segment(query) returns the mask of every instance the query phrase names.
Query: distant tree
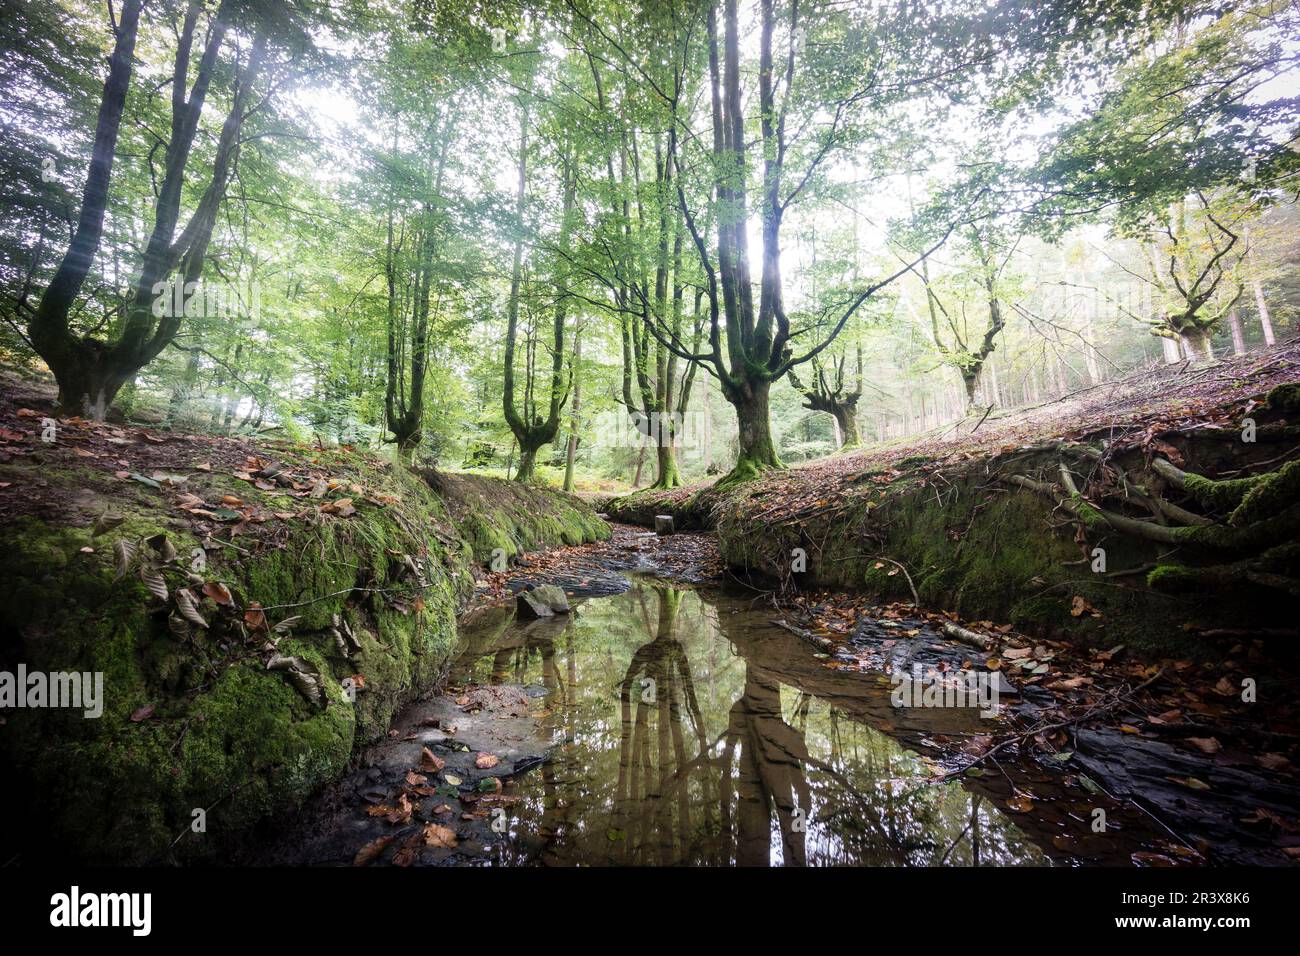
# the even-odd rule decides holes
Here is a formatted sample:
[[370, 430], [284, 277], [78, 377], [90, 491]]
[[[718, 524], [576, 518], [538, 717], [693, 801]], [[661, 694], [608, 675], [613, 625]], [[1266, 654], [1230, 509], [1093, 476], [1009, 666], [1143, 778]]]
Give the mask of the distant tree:
[[863, 391], [863, 366], [862, 349], [860, 344], [856, 351], [855, 375], [851, 381], [846, 381], [846, 367], [847, 354], [843, 350], [828, 359], [817, 356], [811, 361], [812, 375], [807, 384], [800, 380], [795, 370], [791, 369], [789, 375], [791, 383], [804, 399], [804, 407], [832, 415], [837, 425], [841, 448], [852, 448], [861, 444], [861, 436], [857, 421], [857, 406]]
[[995, 350], [1007, 322], [1004, 273], [1017, 244], [986, 220], [963, 230], [961, 240], [953, 252], [963, 263], [952, 276], [934, 280], [929, 262], [923, 262], [914, 271], [921, 280], [933, 344], [945, 363], [956, 369], [962, 379], [968, 409], [974, 405], [981, 375]]

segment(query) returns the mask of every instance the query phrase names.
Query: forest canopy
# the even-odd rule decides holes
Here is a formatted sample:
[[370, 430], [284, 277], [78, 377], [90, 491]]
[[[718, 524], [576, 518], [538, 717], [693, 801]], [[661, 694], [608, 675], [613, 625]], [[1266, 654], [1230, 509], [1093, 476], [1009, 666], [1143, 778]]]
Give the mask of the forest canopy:
[[819, 2], [815, 0], [384, 0], [5, 0], [1, 21], [0, 346], [6, 366], [55, 384], [62, 414], [348, 445], [390, 446], [404, 458], [581, 488], [672, 487], [709, 473], [734, 481], [863, 442], [899, 438], [1000, 408], [1038, 404], [1153, 363], [1204, 363], [1274, 341], [1294, 327], [1300, 307], [1296, 137], [1300, 130], [1300, 9], [1284, 2]]

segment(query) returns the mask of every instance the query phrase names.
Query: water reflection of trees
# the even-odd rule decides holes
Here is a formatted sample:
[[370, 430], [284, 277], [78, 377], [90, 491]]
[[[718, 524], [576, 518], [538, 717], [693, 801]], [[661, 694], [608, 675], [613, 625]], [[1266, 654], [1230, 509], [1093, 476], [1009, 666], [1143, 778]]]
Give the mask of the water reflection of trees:
[[563, 737], [552, 762], [523, 784], [532, 790], [535, 844], [516, 856], [558, 863], [649, 865], [844, 865], [976, 865], [1021, 860], [1028, 851], [1017, 831], [971, 793], [926, 784], [922, 761], [873, 728], [891, 715], [885, 699], [865, 693], [860, 677], [797, 664], [807, 655], [790, 655], [788, 643], [755, 644], [751, 618], [718, 613], [693, 592], [643, 584], [625, 596], [591, 608], [596, 620], [578, 629], [565, 620], [504, 628], [466, 651], [491, 667], [486, 677], [493, 682], [541, 683], [549, 690], [547, 707]]
[[[654, 625], [645, 629], [654, 637], [635, 650], [619, 685], [620, 727], [618, 775], [611, 819], [612, 842], [619, 843], [620, 862], [668, 865], [683, 862], [696, 854], [718, 829], [711, 813], [713, 775], [708, 772], [710, 747], [685, 648], [678, 636], [678, 620], [684, 592], [656, 586], [657, 615]], [[692, 799], [692, 783], [699, 791], [699, 799]]]

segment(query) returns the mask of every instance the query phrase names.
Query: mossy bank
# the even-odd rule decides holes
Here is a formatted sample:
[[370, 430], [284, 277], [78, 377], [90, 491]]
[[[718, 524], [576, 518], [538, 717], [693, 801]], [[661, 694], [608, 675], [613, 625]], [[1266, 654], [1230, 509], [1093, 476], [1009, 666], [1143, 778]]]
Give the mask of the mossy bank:
[[[989, 440], [981, 448], [954, 442], [925, 449], [876, 449], [757, 478], [739, 486], [638, 493], [608, 502], [604, 509], [615, 519], [650, 525], [655, 514], [674, 514], [679, 527], [714, 527], [724, 559], [735, 569], [795, 588], [860, 589], [879, 601], [913, 601], [973, 620], [1005, 622], [1028, 634], [1162, 653], [1212, 653], [1216, 641], [1294, 629], [1293, 602], [1300, 584], [1300, 496], [1297, 481], [1294, 386], [1286, 386], [1181, 416], [1167, 426], [1159, 416], [1011, 442]], [[1248, 441], [1239, 423], [1249, 418]]]
[[221, 860], [263, 820], [289, 811], [347, 766], [356, 746], [382, 736], [396, 707], [436, 687], [455, 636], [456, 614], [474, 591], [474, 568], [502, 555], [605, 538], [609, 529], [578, 498], [490, 479], [415, 473], [361, 453], [143, 433], [71, 420], [53, 444], [28, 443], [0, 465], [9, 501], [0, 531], [0, 671], [103, 673], [103, 715], [87, 719], [79, 709], [46, 707], [3, 710], [0, 750], [6, 764], [6, 855], [55, 854], [92, 862]]

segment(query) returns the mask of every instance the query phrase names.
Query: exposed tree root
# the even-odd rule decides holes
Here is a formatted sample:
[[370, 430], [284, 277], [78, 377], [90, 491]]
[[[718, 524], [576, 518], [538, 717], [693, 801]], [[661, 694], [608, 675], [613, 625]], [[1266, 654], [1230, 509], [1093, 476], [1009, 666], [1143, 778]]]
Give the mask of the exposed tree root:
[[[1184, 492], [1201, 508], [1225, 518], [1193, 512], [1134, 481], [1102, 452], [1089, 445], [1057, 445], [1059, 485], [1016, 473], [1000, 476], [1002, 480], [1049, 498], [1090, 532], [1114, 532], [1173, 548], [1178, 563], [1158, 563], [1147, 576], [1147, 587], [1167, 593], [1196, 593], [1239, 590], [1244, 582], [1300, 598], [1300, 467], [1300, 461], [1288, 462], [1276, 471], [1242, 479], [1216, 480], [1185, 471], [1162, 458], [1153, 458], [1149, 468], [1170, 486]], [[1098, 505], [1081, 491], [1065, 458], [1073, 456], [1101, 464], [1115, 474], [1117, 483], [1100, 497], [1117, 496], [1151, 510], [1154, 520], [1142, 520]]]

